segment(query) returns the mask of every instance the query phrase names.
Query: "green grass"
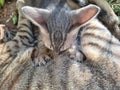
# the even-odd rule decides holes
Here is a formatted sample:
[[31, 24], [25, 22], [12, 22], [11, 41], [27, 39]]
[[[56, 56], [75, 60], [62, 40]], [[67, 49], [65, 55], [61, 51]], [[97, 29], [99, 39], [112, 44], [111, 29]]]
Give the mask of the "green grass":
[[110, 5], [118, 17], [120, 21], [120, 0], [106, 0]]
[[0, 8], [2, 8], [4, 6], [5, 0], [0, 0]]

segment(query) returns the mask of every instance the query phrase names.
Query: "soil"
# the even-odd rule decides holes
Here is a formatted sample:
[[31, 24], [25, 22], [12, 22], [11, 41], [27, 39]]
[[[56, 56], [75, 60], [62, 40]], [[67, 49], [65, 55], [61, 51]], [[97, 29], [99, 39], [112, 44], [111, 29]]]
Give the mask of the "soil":
[[14, 25], [12, 19], [16, 11], [16, 0], [5, 0], [5, 3], [3, 8], [0, 8], [0, 24], [4, 24], [10, 29], [16, 29], [16, 25]]

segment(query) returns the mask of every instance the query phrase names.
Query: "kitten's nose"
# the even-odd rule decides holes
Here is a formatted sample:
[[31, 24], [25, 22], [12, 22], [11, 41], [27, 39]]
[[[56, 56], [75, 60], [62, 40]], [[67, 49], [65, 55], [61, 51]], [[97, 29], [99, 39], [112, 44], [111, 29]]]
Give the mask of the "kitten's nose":
[[57, 48], [55, 48], [55, 52], [58, 56], [60, 52], [61, 51]]

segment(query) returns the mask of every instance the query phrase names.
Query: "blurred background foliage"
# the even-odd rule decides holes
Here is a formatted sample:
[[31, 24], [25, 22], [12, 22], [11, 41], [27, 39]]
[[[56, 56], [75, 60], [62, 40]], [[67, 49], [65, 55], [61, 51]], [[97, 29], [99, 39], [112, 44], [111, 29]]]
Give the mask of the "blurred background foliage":
[[120, 22], [120, 0], [106, 0], [114, 11], [117, 15], [119, 19]]
[[[111, 7], [117, 15], [120, 21], [120, 0], [106, 0], [110, 5]], [[11, 0], [0, 0], [0, 8], [3, 8], [4, 7], [5, 1], [13, 1]], [[16, 20], [16, 15], [13, 20], [14, 24], [15, 23], [17, 19]]]
[[2, 8], [4, 6], [5, 0], [0, 0], [0, 8]]

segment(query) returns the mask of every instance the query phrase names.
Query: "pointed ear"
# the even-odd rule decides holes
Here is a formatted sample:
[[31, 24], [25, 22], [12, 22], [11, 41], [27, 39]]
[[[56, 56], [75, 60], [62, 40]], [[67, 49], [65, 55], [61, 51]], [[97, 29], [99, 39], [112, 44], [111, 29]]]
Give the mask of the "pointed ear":
[[28, 19], [33, 23], [38, 26], [40, 26], [40, 25], [45, 23], [45, 22], [49, 16], [50, 15], [50, 11], [49, 11], [46, 9], [41, 9], [28, 6], [24, 6], [23, 8], [22, 6], [22, 11], [26, 18]]
[[98, 14], [100, 12], [100, 8], [98, 6], [94, 5], [90, 4], [92, 5], [89, 5], [80, 9], [75, 10], [71, 11], [72, 15], [73, 23], [74, 24], [82, 25], [86, 23], [93, 18], [95, 18]]

